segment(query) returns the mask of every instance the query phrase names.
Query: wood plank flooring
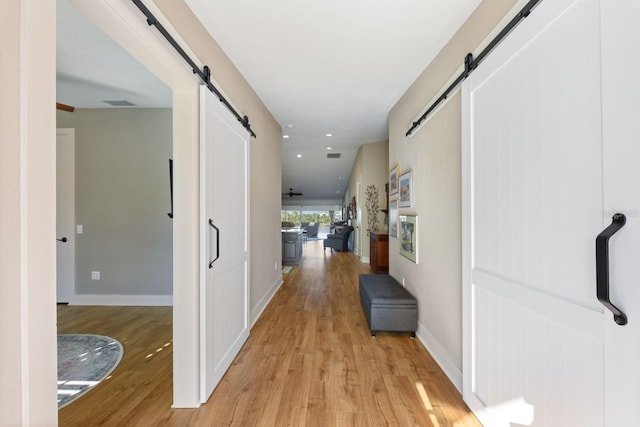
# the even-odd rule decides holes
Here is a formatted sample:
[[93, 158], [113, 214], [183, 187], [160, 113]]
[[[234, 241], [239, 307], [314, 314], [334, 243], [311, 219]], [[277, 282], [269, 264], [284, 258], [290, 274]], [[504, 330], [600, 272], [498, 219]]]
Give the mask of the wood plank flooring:
[[207, 403], [196, 409], [172, 409], [172, 352], [171, 307], [91, 307], [59, 306], [58, 311], [59, 333], [91, 333], [111, 336], [121, 341], [125, 349], [123, 360], [110, 377], [84, 396], [59, 411], [60, 426], [228, 426], [438, 426], [475, 427], [480, 425], [462, 401], [461, 397], [417, 339], [410, 339], [409, 335], [379, 332], [376, 339], [371, 339], [358, 294], [358, 273], [371, 273], [368, 265], [362, 264], [352, 253], [323, 252], [321, 240], [305, 243], [303, 263], [286, 276], [284, 283], [252, 330], [249, 339]]

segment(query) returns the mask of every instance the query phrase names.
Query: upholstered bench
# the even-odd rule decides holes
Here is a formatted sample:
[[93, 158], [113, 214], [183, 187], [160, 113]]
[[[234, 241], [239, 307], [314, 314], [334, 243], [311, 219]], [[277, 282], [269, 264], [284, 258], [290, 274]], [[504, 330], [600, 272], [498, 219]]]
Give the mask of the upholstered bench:
[[417, 301], [405, 288], [392, 277], [388, 275], [362, 274], [359, 277], [359, 287], [360, 299], [370, 327], [372, 337], [375, 337], [377, 331], [410, 332], [413, 339], [417, 328]]

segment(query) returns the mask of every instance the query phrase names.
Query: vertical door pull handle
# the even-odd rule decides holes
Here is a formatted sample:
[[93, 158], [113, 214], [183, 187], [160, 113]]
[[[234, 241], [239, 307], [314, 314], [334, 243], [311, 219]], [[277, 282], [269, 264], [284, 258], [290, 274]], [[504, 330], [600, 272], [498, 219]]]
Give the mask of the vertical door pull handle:
[[596, 241], [596, 270], [597, 298], [603, 305], [613, 313], [615, 323], [621, 326], [627, 324], [627, 316], [610, 301], [609, 288], [609, 247], [608, 243], [610, 238], [625, 225], [626, 221], [625, 215], [621, 213], [615, 213], [612, 218], [612, 223], [597, 236]]
[[214, 224], [212, 219], [209, 219], [209, 224], [212, 228], [216, 230], [216, 256], [209, 264], [209, 268], [211, 269], [216, 260], [220, 257], [220, 232], [218, 228]]

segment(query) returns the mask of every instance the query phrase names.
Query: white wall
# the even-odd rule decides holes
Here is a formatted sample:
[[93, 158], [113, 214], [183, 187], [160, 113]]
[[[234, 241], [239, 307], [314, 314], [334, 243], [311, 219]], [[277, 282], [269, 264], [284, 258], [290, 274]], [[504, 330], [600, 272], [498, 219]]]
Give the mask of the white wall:
[[0, 340], [2, 344], [0, 362], [0, 424], [9, 426], [54, 425], [57, 419], [56, 385], [55, 236], [55, 36], [55, 3], [35, 0], [2, 2], [0, 17], [0, 141]]

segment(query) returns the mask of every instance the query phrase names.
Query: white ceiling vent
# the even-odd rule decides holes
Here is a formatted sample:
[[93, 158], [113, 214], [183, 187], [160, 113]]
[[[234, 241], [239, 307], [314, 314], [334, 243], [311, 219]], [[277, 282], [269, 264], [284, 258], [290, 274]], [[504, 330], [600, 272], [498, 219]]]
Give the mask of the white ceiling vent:
[[327, 158], [330, 159], [339, 159], [341, 157], [341, 153], [327, 153]]
[[116, 106], [120, 107], [127, 106], [134, 106], [137, 104], [134, 104], [126, 100], [104, 100], [102, 101], [112, 106]]

